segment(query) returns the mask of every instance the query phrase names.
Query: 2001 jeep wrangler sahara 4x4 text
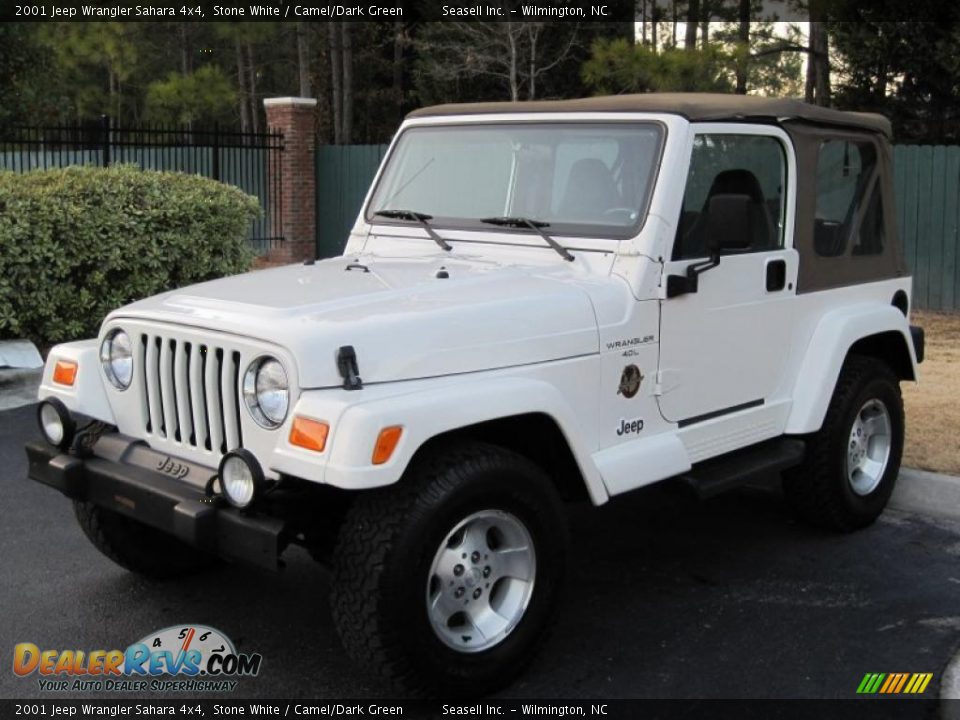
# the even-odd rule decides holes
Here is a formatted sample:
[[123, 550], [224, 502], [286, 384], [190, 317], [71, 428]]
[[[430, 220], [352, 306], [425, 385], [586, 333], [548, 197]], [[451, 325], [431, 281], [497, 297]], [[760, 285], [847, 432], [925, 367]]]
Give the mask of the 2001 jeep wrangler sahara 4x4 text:
[[563, 500], [587, 499], [598, 506], [622, 492], [679, 477], [707, 496], [760, 474], [782, 471], [785, 496], [803, 518], [846, 532], [868, 525], [882, 512], [896, 481], [903, 446], [904, 418], [898, 382], [913, 379], [924, 348], [922, 332], [908, 324], [911, 285], [897, 241], [887, 120], [877, 116], [836, 112], [788, 100], [708, 95], [643, 95], [554, 102], [444, 106], [413, 112], [400, 128], [340, 257], [242, 275], [169, 292], [119, 309], [106, 318], [98, 338], [52, 348], [40, 392], [39, 420], [46, 441], [28, 445], [31, 477], [70, 496], [83, 531], [104, 554], [130, 570], [157, 576], [182, 574], [224, 556], [274, 568], [287, 545], [299, 544], [333, 567], [332, 610], [344, 644], [353, 659], [410, 689], [435, 693], [479, 693], [507, 682], [530, 660], [548, 619], [564, 572], [566, 536]]

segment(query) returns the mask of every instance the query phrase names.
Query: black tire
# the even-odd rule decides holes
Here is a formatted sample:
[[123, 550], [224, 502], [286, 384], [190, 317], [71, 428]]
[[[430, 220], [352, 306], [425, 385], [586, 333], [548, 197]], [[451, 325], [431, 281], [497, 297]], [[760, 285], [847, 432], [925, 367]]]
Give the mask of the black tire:
[[[904, 413], [898, 378], [887, 364], [870, 357], [852, 356], [845, 362], [820, 431], [808, 437], [804, 463], [784, 474], [784, 493], [792, 508], [801, 519], [819, 526], [845, 532], [861, 529], [873, 523], [885, 508], [894, 488], [900, 467], [904, 437]], [[888, 412], [891, 426], [889, 458], [881, 479], [873, 490], [862, 496], [855, 492], [847, 475], [847, 446], [854, 423], [861, 409], [871, 400], [879, 400]]]
[[[334, 620], [345, 649], [362, 670], [373, 670], [399, 690], [417, 695], [474, 696], [488, 693], [514, 680], [534, 657], [553, 613], [565, 571], [568, 537], [567, 523], [559, 497], [545, 472], [524, 457], [500, 447], [470, 442], [418, 457], [398, 485], [361, 494], [345, 518], [334, 555], [334, 579], [331, 602]], [[435, 553], [458, 523], [472, 514], [492, 509], [512, 514], [526, 526], [536, 553], [536, 571], [529, 602], [519, 622], [500, 643], [473, 653], [459, 651], [442, 642], [430, 622], [426, 605], [426, 589]]]
[[216, 563], [216, 557], [188, 545], [170, 535], [113, 511], [82, 501], [74, 501], [75, 515], [84, 534], [101, 553], [125, 569], [153, 579], [173, 579], [195, 573]]

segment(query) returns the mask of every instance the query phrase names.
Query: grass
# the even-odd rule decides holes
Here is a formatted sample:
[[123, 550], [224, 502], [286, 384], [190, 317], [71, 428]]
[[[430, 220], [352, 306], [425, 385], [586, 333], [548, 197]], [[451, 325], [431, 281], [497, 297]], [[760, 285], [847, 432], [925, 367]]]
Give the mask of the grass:
[[924, 328], [926, 336], [926, 359], [920, 366], [920, 383], [903, 382], [902, 387], [906, 413], [906, 437], [903, 466], [960, 475], [960, 382], [960, 314], [918, 312], [912, 313], [911, 322]]

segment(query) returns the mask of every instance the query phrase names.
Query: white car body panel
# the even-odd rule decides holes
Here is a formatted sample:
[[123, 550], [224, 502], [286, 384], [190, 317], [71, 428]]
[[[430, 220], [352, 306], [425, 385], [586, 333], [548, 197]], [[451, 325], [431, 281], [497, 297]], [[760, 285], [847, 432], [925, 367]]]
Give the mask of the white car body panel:
[[[260, 334], [295, 357], [313, 359], [300, 365], [299, 384], [305, 388], [329, 388], [343, 384], [335, 363], [337, 348], [352, 344], [361, 360], [361, 377], [368, 383], [390, 382], [548, 361], [598, 352], [596, 319], [588, 296], [578, 283], [592, 280], [580, 266], [542, 264], [538, 265], [506, 267], [494, 263], [434, 254], [417, 258], [391, 259], [371, 253], [362, 257], [363, 270], [347, 270], [351, 258], [335, 258], [308, 266], [296, 265], [213, 281], [138, 302], [112, 313], [106, 323], [122, 323], [125, 319], [158, 321], [243, 336], [258, 326]], [[440, 281], [435, 276], [443, 266], [451, 277]]]
[[[819, 429], [825, 415], [831, 394], [824, 389], [834, 387], [844, 360], [850, 347], [861, 338], [892, 331], [900, 334], [903, 338], [916, 374], [916, 355], [910, 336], [908, 320], [898, 309], [890, 305], [879, 305], [875, 303], [864, 303], [860, 305], [849, 305], [818, 314], [819, 320], [807, 346], [793, 389], [794, 405], [785, 426], [785, 432], [799, 434], [811, 432]], [[891, 295], [901, 285], [895, 282]]]
[[[115, 424], [115, 419], [107, 397], [106, 387], [100, 367], [99, 354], [99, 343], [94, 339], [79, 341], [61, 344], [52, 349], [45, 364], [37, 397], [41, 399], [52, 397], [59, 399], [70, 410], [109, 424]], [[74, 385], [70, 387], [53, 382], [53, 375], [57, 359], [78, 363], [78, 371]]]

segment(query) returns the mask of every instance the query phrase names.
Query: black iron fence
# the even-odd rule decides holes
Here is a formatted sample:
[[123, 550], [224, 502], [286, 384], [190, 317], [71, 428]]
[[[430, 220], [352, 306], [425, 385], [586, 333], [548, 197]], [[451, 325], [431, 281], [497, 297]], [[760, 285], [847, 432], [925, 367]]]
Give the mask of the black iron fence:
[[0, 169], [19, 172], [76, 165], [109, 165], [113, 163], [135, 164], [144, 169], [175, 171], [200, 175], [236, 186], [259, 199], [264, 215], [251, 225], [249, 237], [252, 246], [261, 254], [283, 241], [281, 210], [283, 187], [280, 165], [284, 144], [283, 134], [278, 132], [250, 133], [226, 131], [219, 128], [199, 129], [171, 126], [118, 127], [105, 117], [96, 124], [0, 128]]

